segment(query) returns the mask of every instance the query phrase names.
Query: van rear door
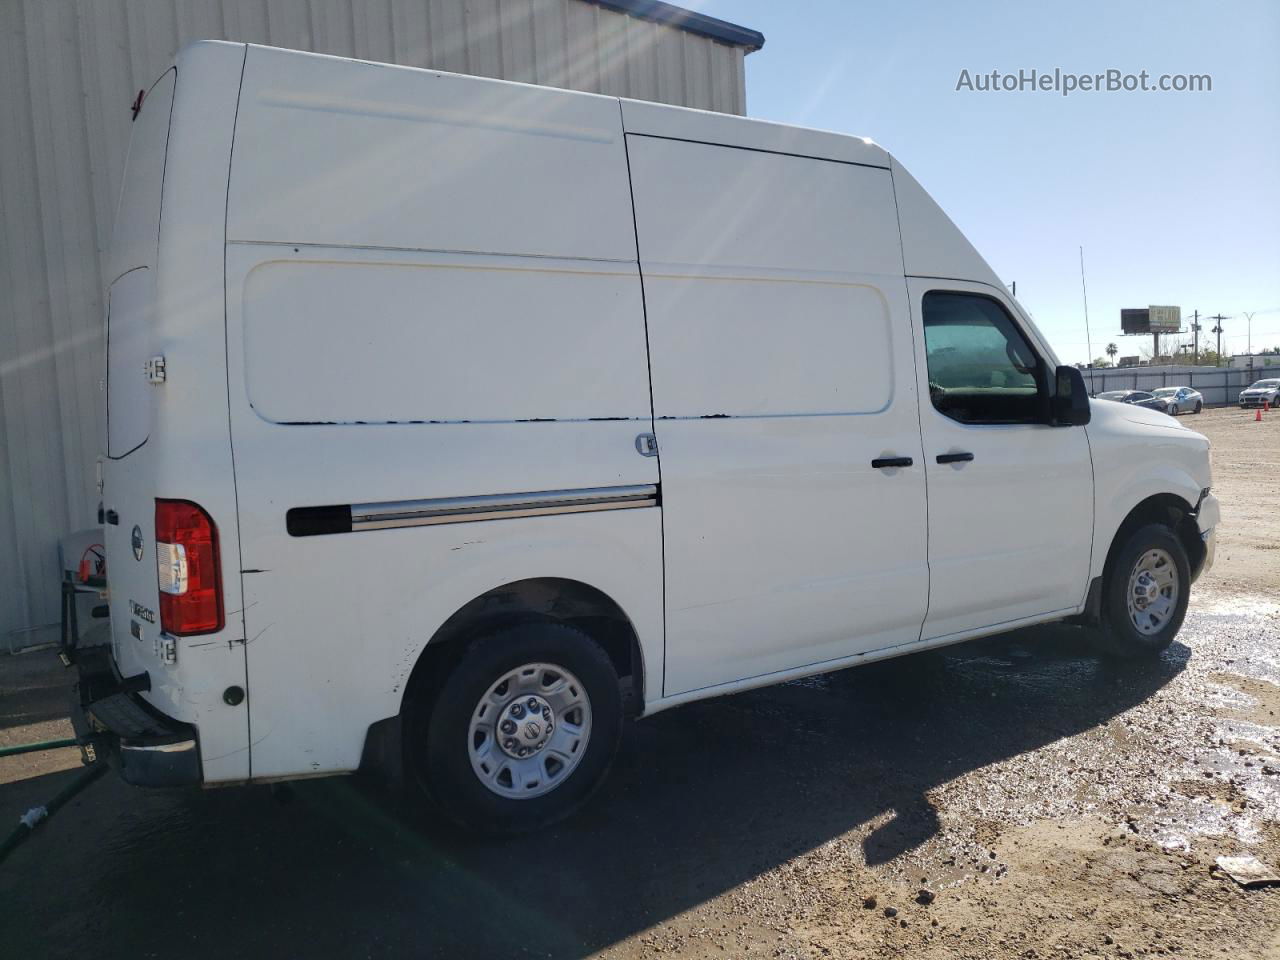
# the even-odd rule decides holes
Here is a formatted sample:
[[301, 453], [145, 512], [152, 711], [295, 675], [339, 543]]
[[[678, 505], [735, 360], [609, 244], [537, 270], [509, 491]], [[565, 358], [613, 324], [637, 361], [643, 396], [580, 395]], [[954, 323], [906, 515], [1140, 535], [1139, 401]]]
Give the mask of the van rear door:
[[143, 368], [154, 347], [157, 290], [156, 282], [162, 190], [176, 75], [171, 68], [150, 88], [133, 126], [108, 267], [112, 281], [107, 291], [106, 328], [107, 459], [104, 465], [104, 505], [107, 510], [104, 535], [111, 589], [110, 607], [116, 656], [121, 671], [130, 676], [154, 668], [160, 630], [158, 592], [154, 546], [154, 461], [147, 443], [151, 433], [155, 390], [148, 382]]
[[108, 456], [116, 460], [127, 456], [147, 441], [151, 422], [151, 399], [143, 368], [150, 351], [155, 295], [155, 276], [165, 160], [176, 73], [171, 69], [155, 83], [144, 99], [146, 109], [139, 112], [131, 138], [122, 193], [113, 236], [106, 324]]

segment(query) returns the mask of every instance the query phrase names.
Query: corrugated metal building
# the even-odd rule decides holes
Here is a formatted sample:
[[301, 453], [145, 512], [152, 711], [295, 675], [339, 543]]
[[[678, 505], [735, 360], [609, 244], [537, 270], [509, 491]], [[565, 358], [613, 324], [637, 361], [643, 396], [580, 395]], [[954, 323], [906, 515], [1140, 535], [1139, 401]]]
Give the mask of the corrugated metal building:
[[199, 39], [229, 39], [551, 85], [740, 114], [745, 113], [744, 56], [764, 44], [761, 34], [655, 0], [2, 0], [0, 9], [0, 335], [0, 650], [54, 639], [59, 612], [58, 538], [96, 522], [95, 463], [103, 433], [102, 260], [110, 237], [130, 130], [129, 106], [138, 90], [149, 86], [184, 43]]

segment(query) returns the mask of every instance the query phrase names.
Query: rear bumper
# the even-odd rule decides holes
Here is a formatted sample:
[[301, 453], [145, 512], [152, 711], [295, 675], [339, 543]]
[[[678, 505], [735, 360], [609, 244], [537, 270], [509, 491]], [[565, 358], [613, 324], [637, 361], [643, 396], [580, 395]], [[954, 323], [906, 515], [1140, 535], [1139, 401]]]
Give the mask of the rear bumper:
[[108, 761], [126, 782], [136, 785], [162, 787], [200, 784], [203, 778], [198, 739], [194, 728], [162, 714], [138, 695], [141, 690], [149, 689], [149, 677], [145, 674], [128, 678], [121, 677], [108, 647], [88, 647], [78, 651], [74, 661], [80, 677], [74, 688], [70, 719], [85, 750]]

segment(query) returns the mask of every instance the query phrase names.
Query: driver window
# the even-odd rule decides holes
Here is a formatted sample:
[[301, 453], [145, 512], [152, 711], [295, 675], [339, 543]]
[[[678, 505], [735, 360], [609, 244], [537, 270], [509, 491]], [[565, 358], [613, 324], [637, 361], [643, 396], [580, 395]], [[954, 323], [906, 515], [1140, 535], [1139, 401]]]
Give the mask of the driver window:
[[1007, 312], [997, 301], [982, 295], [934, 291], [923, 296], [922, 312], [931, 403], [939, 412], [961, 423], [1043, 423], [1044, 414], [1042, 375], [1040, 361]]

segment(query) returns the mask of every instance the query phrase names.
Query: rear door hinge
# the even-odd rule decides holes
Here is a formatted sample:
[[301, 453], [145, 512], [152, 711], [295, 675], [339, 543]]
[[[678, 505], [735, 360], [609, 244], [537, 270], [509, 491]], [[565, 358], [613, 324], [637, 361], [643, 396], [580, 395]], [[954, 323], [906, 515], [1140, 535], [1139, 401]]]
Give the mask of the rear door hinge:
[[146, 361], [144, 366], [146, 379], [149, 383], [156, 384], [164, 383], [166, 380], [166, 358], [162, 355], [157, 355]]
[[176, 664], [177, 657], [176, 638], [166, 633], [160, 633], [155, 640], [155, 655], [160, 662], [166, 664]]

